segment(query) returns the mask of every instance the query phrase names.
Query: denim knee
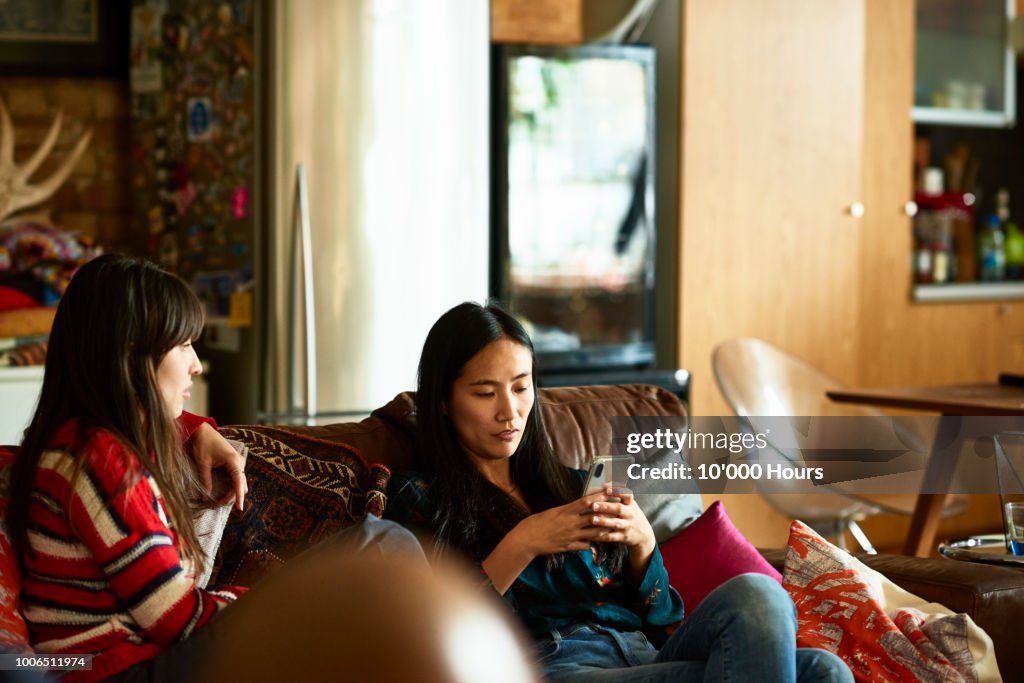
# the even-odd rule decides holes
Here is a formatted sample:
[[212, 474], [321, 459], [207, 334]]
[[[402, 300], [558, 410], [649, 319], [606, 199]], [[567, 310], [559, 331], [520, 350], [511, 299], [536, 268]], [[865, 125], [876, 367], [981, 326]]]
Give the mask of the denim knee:
[[795, 631], [796, 625], [796, 615], [795, 606], [790, 596], [775, 579], [759, 573], [744, 573], [724, 582], [715, 592], [722, 591], [726, 600], [720, 609], [734, 609], [744, 615], [749, 615], [774, 627], [788, 626]]
[[799, 648], [797, 652], [797, 679], [803, 683], [853, 683], [855, 679], [851, 670], [841, 658], [829, 651], [817, 648]]

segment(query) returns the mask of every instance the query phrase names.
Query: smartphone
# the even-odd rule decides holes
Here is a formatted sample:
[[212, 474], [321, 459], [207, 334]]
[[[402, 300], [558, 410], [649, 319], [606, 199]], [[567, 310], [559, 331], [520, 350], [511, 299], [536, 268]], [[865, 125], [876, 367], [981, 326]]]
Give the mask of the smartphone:
[[628, 466], [632, 463], [632, 458], [624, 456], [601, 455], [595, 457], [590, 466], [584, 489], [584, 496], [604, 490], [609, 485], [617, 489], [626, 488], [626, 474]]

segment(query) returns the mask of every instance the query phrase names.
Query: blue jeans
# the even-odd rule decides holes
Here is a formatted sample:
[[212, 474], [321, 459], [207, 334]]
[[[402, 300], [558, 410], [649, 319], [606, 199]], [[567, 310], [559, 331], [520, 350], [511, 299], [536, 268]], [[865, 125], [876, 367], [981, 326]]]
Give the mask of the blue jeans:
[[540, 664], [550, 681], [574, 681], [620, 683], [647, 683], [705, 681], [812, 682], [853, 683], [852, 672], [840, 658], [825, 650], [795, 647], [796, 617], [792, 600], [776, 581], [761, 574], [743, 574], [724, 583], [707, 596], [671, 635], [659, 652], [640, 632], [623, 632], [590, 623], [560, 629], [536, 643]]

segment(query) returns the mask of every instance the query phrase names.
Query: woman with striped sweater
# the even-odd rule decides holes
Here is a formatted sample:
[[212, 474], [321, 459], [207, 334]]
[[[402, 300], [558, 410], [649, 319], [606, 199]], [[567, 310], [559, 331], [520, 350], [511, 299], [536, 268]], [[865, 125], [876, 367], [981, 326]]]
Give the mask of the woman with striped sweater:
[[[216, 431], [211, 421], [182, 412], [194, 376], [202, 371], [192, 344], [204, 326], [202, 304], [182, 280], [147, 262], [111, 254], [84, 265], [72, 280], [55, 314], [39, 403], [14, 465], [8, 522], [23, 566], [22, 608], [36, 652], [43, 654], [92, 654], [92, 669], [72, 672], [68, 679], [144, 681], [194, 680], [204, 658], [212, 655], [230, 635], [232, 620], [215, 618], [245, 592], [239, 587], [204, 588], [195, 583], [204, 562], [192, 522], [196, 509], [217, 504], [208, 493], [212, 468], [226, 468], [234, 481], [229, 496], [241, 510], [246, 489], [242, 460]], [[366, 545], [385, 535], [392, 546], [416, 543], [403, 529], [377, 521], [360, 529], [351, 543]], [[242, 600], [272, 610], [274, 591], [261, 588]]]

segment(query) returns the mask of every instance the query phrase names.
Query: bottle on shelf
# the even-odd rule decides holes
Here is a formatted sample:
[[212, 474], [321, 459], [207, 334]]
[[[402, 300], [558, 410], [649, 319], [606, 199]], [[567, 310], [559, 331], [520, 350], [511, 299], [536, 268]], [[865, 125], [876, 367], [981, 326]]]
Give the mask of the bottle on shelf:
[[914, 261], [913, 265], [914, 281], [919, 284], [928, 284], [933, 282], [933, 255], [931, 247], [932, 223], [930, 215], [920, 211], [914, 220]]
[[937, 219], [931, 245], [932, 259], [932, 282], [938, 284], [950, 282], [955, 278], [955, 262], [953, 258], [952, 227], [952, 212], [942, 212], [936, 216]]
[[1005, 225], [1004, 254], [1005, 258], [1005, 275], [1008, 280], [1019, 280], [1024, 279], [1024, 236], [1017, 225], [1013, 222], [1008, 221]]
[[1005, 266], [1004, 237], [1001, 227], [1001, 219], [996, 213], [989, 217], [987, 224], [979, 233], [977, 238], [978, 242], [979, 280], [986, 281], [999, 281], [1005, 279]]
[[[969, 276], [973, 279], [975, 257], [970, 215], [974, 199], [973, 194], [958, 192], [944, 192], [944, 172], [938, 167], [924, 168], [922, 190], [914, 195], [914, 200], [919, 209], [914, 219], [913, 277], [916, 284], [943, 284]], [[966, 248], [969, 258], [963, 259], [961, 253]], [[966, 227], [966, 237], [960, 233]]]
[[1000, 220], [1000, 227], [1003, 234], [1004, 278], [1011, 280], [1018, 280], [1024, 277], [1024, 237], [1017, 226], [1010, 218], [1010, 199], [1008, 189], [1001, 188], [997, 191], [996, 200], [996, 212]]

